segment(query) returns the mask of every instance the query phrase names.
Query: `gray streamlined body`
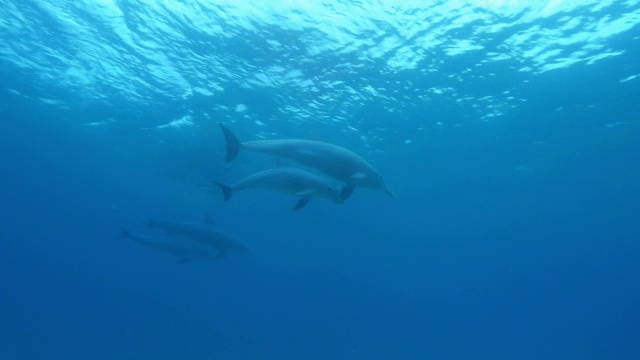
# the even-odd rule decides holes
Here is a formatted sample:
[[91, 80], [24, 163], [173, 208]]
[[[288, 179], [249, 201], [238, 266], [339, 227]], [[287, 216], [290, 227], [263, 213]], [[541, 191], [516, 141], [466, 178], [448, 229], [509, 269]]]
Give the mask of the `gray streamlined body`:
[[162, 252], [178, 257], [178, 263], [184, 263], [192, 259], [215, 259], [205, 249], [185, 246], [174, 242], [162, 241], [157, 241], [143, 235], [131, 233], [127, 230], [122, 228], [120, 237], [130, 239], [143, 246], [161, 251]]
[[150, 219], [149, 224], [150, 227], [157, 228], [164, 230], [171, 236], [181, 236], [185, 238], [191, 239], [201, 244], [212, 247], [218, 250], [217, 258], [224, 257], [230, 250], [245, 253], [249, 253], [249, 248], [243, 243], [231, 236], [218, 230], [212, 226], [200, 224], [187, 223], [183, 223]]
[[339, 146], [323, 142], [309, 140], [293, 139], [253, 141], [241, 143], [233, 133], [221, 123], [220, 125], [225, 137], [227, 154], [226, 161], [232, 161], [242, 149], [269, 154], [294, 160], [304, 165], [320, 170], [326, 174], [346, 183], [341, 195], [346, 200], [351, 194], [355, 187], [359, 186], [381, 191], [392, 195], [393, 193], [386, 185], [381, 175], [365, 160], [357, 154], [349, 150]]
[[283, 166], [259, 172], [242, 179], [232, 186], [227, 186], [221, 183], [216, 182], [223, 192], [225, 201], [230, 199], [233, 192], [240, 190], [262, 188], [269, 189], [287, 193], [301, 198], [293, 209], [294, 210], [299, 209], [306, 205], [311, 198], [316, 197], [329, 199], [337, 203], [342, 203], [343, 201], [337, 188], [333, 186], [325, 179], [321, 177], [304, 170]]

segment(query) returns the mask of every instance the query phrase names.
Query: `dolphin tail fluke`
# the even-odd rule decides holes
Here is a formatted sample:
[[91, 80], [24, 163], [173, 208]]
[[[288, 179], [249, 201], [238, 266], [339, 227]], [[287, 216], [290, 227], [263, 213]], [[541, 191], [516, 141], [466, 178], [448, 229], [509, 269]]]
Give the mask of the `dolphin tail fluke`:
[[222, 192], [224, 197], [224, 201], [228, 201], [231, 197], [233, 193], [233, 192], [232, 188], [219, 182], [215, 181], [215, 184], [220, 188]]
[[296, 204], [292, 210], [298, 210], [302, 208], [310, 201], [312, 197], [308, 196], [309, 197], [302, 197]]
[[130, 234], [128, 230], [127, 229], [123, 227], [120, 231], [120, 237], [123, 238], [129, 238], [130, 236]]
[[242, 146], [241, 142], [238, 139], [230, 130], [221, 123], [219, 123], [225, 138], [226, 146], [226, 157], [225, 161], [228, 162], [232, 161], [236, 157], [240, 150]]
[[353, 185], [347, 185], [343, 187], [340, 193], [340, 198], [344, 201], [348, 199], [351, 196], [355, 189], [355, 186]]

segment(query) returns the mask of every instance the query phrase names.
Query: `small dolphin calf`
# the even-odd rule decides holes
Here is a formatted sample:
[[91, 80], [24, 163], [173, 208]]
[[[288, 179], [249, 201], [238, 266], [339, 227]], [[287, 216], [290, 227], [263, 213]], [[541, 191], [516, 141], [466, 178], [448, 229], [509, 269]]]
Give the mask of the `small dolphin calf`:
[[382, 177], [368, 162], [354, 152], [339, 146], [323, 142], [307, 140], [293, 139], [250, 141], [241, 143], [233, 133], [220, 122], [226, 143], [226, 161], [230, 162], [235, 158], [241, 149], [264, 153], [294, 160], [304, 165], [320, 170], [326, 174], [346, 183], [340, 196], [345, 200], [350, 196], [356, 186], [364, 187], [385, 192], [393, 196], [393, 192], [387, 187]]
[[287, 193], [301, 198], [292, 210], [297, 210], [303, 207], [314, 197], [325, 198], [341, 204], [343, 201], [338, 190], [323, 178], [304, 170], [285, 166], [281, 166], [276, 168], [259, 172], [242, 179], [230, 187], [219, 182], [215, 182], [218, 187], [222, 190], [225, 202], [229, 200], [235, 191], [258, 188], [265, 188]]
[[250, 252], [249, 248], [241, 242], [233, 237], [218, 230], [211, 226], [189, 223], [183, 223], [150, 219], [149, 226], [153, 228], [159, 228], [165, 230], [170, 236], [180, 236], [191, 239], [201, 244], [215, 248], [218, 252], [216, 258], [222, 258], [231, 250], [242, 253], [246, 253]]
[[178, 263], [184, 263], [194, 258], [211, 259], [215, 259], [205, 249], [185, 246], [176, 243], [164, 241], [157, 241], [143, 235], [131, 233], [126, 229], [122, 228], [121, 231], [120, 237], [130, 239], [143, 246], [161, 251], [162, 252], [178, 257]]

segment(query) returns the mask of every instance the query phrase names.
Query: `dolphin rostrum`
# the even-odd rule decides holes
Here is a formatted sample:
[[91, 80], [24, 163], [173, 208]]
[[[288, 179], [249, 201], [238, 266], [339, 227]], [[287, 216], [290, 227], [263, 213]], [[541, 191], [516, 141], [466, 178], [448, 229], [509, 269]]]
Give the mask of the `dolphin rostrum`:
[[210, 259], [214, 259], [209, 253], [209, 252], [202, 248], [190, 247], [173, 242], [163, 241], [157, 241], [143, 235], [131, 233], [126, 229], [122, 227], [120, 237], [123, 238], [130, 239], [141, 245], [149, 248], [156, 249], [162, 252], [178, 257], [178, 263], [184, 263], [195, 258]]
[[294, 160], [302, 164], [316, 169], [347, 184], [343, 189], [341, 195], [342, 199], [346, 200], [357, 186], [366, 187], [393, 195], [392, 191], [388, 188], [380, 174], [365, 160], [357, 154], [345, 148], [335, 145], [318, 141], [295, 139], [268, 140], [240, 142], [234, 134], [220, 122], [219, 124], [226, 140], [226, 162], [232, 161], [242, 149], [274, 155]]
[[235, 191], [258, 188], [265, 188], [287, 193], [301, 198], [292, 210], [297, 210], [303, 207], [314, 197], [326, 198], [337, 203], [343, 203], [339, 190], [323, 178], [307, 171], [291, 167], [283, 166], [279, 167], [259, 172], [245, 178], [230, 186], [225, 185], [219, 182], [215, 182], [218, 187], [222, 190], [225, 202], [229, 200]]
[[238, 252], [245, 253], [250, 252], [249, 248], [242, 242], [227, 234], [218, 230], [212, 226], [199, 224], [165, 221], [150, 219], [149, 226], [153, 228], [157, 228], [165, 230], [171, 236], [181, 236], [185, 238], [191, 239], [201, 244], [215, 248], [218, 252], [216, 258], [222, 258], [231, 250]]

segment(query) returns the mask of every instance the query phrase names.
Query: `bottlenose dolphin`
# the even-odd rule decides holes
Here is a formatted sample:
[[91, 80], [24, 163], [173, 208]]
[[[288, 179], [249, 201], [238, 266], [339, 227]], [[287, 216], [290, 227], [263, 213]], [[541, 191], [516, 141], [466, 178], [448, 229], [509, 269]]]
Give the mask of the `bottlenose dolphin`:
[[240, 241], [229, 235], [211, 226], [191, 223], [183, 223], [150, 219], [149, 226], [153, 228], [159, 228], [164, 230], [171, 236], [181, 236], [185, 238], [191, 239], [201, 244], [215, 248], [218, 252], [216, 258], [222, 258], [231, 250], [238, 252], [245, 253], [250, 252], [249, 248]]
[[172, 242], [162, 241], [157, 241], [143, 235], [130, 233], [127, 229], [123, 228], [121, 230], [120, 237], [130, 239], [141, 245], [149, 248], [156, 249], [162, 252], [178, 257], [178, 263], [184, 263], [194, 258], [204, 258], [215, 259], [205, 249], [186, 246]]
[[345, 148], [335, 145], [318, 141], [295, 139], [269, 140], [242, 142], [227, 128], [223, 124], [219, 123], [226, 141], [226, 162], [232, 161], [242, 149], [274, 155], [294, 160], [304, 165], [320, 170], [326, 174], [346, 183], [341, 194], [342, 199], [346, 200], [357, 186], [365, 187], [385, 192], [393, 196], [393, 192], [387, 187], [382, 177], [369, 163], [357, 154]]
[[300, 197], [300, 199], [292, 210], [297, 210], [303, 207], [314, 197], [325, 198], [333, 201], [337, 203], [342, 203], [343, 201], [337, 188], [333, 186], [325, 179], [321, 177], [304, 170], [285, 166], [279, 166], [279, 167], [259, 172], [249, 176], [239, 181], [233, 185], [228, 186], [216, 181], [215, 184], [222, 190], [225, 202], [229, 200], [234, 192], [240, 190], [260, 188], [265, 188], [287, 193], [296, 196]]

